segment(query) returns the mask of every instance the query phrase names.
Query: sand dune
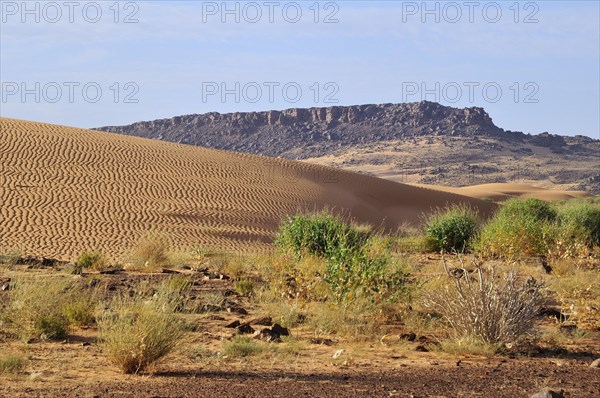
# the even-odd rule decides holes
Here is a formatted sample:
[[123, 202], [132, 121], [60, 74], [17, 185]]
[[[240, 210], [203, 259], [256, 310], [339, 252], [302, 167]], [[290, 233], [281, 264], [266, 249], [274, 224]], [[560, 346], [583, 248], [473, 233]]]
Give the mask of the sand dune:
[[553, 190], [522, 183], [491, 183], [457, 188], [436, 185], [416, 184], [409, 184], [418, 187], [422, 187], [434, 189], [445, 192], [454, 193], [480, 199], [490, 199], [496, 201], [505, 200], [514, 197], [531, 197], [549, 201], [558, 200], [565, 200], [574, 198], [592, 196], [584, 191], [575, 191]]
[[316, 165], [201, 148], [68, 127], [3, 118], [0, 122], [0, 216], [0, 248], [19, 247], [26, 254], [51, 256], [64, 259], [74, 258], [84, 250], [100, 250], [113, 257], [122, 256], [147, 230], [159, 231], [169, 236], [177, 248], [186, 248], [201, 245], [241, 250], [258, 243], [264, 245], [269, 242], [280, 220], [288, 214], [327, 207], [348, 212], [360, 222], [394, 228], [405, 222], [418, 223], [423, 212], [448, 203], [466, 202], [487, 214], [494, 206], [483, 201], [450, 193], [406, 185]]

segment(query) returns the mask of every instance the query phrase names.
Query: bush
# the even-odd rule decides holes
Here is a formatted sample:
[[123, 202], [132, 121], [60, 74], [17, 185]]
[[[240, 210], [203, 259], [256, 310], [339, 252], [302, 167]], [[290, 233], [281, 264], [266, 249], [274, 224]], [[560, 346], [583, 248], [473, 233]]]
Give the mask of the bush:
[[97, 252], [83, 252], [76, 261], [76, 265], [81, 269], [93, 269], [98, 271], [106, 268], [107, 262], [105, 258], [101, 253]]
[[75, 325], [81, 327], [87, 327], [93, 325], [95, 321], [94, 309], [95, 305], [90, 296], [86, 297], [75, 298], [71, 301], [65, 304], [63, 308], [63, 314], [71, 325]]
[[427, 221], [425, 227], [426, 236], [431, 249], [437, 251], [443, 250], [445, 251], [462, 252], [466, 251], [472, 238], [476, 235], [478, 228], [478, 218], [476, 213], [468, 207], [462, 206], [453, 206], [443, 211], [441, 210], [436, 211]]
[[600, 206], [595, 206], [591, 204], [579, 203], [578, 204], [568, 205], [562, 209], [559, 214], [561, 237], [566, 241], [573, 244], [580, 243], [590, 248], [596, 246], [600, 246]]
[[479, 239], [475, 245], [480, 254], [487, 256], [493, 256], [511, 258], [522, 256], [541, 256], [547, 254], [556, 238], [557, 229], [555, 222], [557, 216], [556, 211], [551, 208], [549, 204], [540, 200], [531, 198], [526, 200], [516, 199], [510, 199], [500, 208], [494, 217], [483, 227]]
[[479, 267], [477, 277], [473, 278], [467, 275], [456, 279], [444, 288], [429, 294], [426, 300], [426, 305], [438, 313], [447, 321], [453, 332], [453, 336], [456, 340], [477, 341], [498, 346], [510, 343], [517, 343], [533, 328], [535, 319], [544, 300], [543, 285], [530, 278], [526, 282], [520, 281], [516, 273], [510, 272], [497, 276], [493, 268], [485, 271]]
[[39, 337], [43, 339], [64, 339], [68, 337], [68, 320], [61, 314], [41, 314], [36, 320], [35, 318], [34, 326], [36, 333], [36, 337]]
[[393, 300], [406, 288], [407, 276], [403, 262], [392, 260], [389, 254], [391, 241], [364, 229], [357, 228], [345, 222], [340, 218], [325, 212], [312, 215], [299, 215], [292, 217], [282, 224], [276, 242], [281, 249], [302, 258], [311, 255], [325, 259], [327, 263], [324, 272], [315, 276], [322, 278], [329, 286], [337, 301], [349, 303], [360, 296], [370, 297], [374, 301]]
[[291, 217], [281, 225], [275, 240], [277, 246], [298, 256], [308, 253], [332, 260], [339, 260], [349, 258], [359, 251], [368, 239], [370, 235], [368, 231], [360, 230], [343, 221], [341, 218], [325, 212], [308, 215], [298, 215]]
[[169, 353], [178, 345], [184, 335], [184, 327], [171, 311], [163, 309], [165, 303], [161, 300], [152, 301], [139, 296], [131, 297], [116, 297], [98, 320], [99, 334], [104, 348], [110, 361], [127, 374], [137, 374]]
[[16, 374], [20, 372], [24, 368], [25, 364], [25, 360], [21, 357], [13, 355], [8, 355], [0, 357], [0, 374]]
[[548, 202], [534, 198], [521, 199], [517, 198], [515, 199], [509, 199], [503, 204], [498, 213], [503, 216], [508, 216], [516, 218], [532, 218], [538, 221], [554, 221], [557, 217], [557, 213]]

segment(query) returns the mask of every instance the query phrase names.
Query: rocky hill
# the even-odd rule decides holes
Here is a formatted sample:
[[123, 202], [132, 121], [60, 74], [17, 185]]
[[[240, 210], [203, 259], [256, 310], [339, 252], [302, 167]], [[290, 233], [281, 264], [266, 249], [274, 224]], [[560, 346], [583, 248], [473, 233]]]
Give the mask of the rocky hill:
[[[464, 185], [472, 182], [474, 171], [454, 173], [452, 178], [439, 179], [440, 175], [449, 176], [447, 171], [458, 165], [475, 164], [484, 168], [477, 183], [510, 181], [516, 173], [507, 173], [505, 169], [521, 162], [536, 173], [519, 172], [515, 176], [524, 180], [547, 180], [549, 185], [559, 185], [563, 188], [583, 189], [600, 194], [600, 141], [582, 136], [569, 137], [545, 133], [534, 135], [504, 130], [494, 124], [491, 118], [483, 108], [474, 107], [461, 109], [444, 106], [433, 102], [423, 101], [414, 103], [344, 106], [302, 109], [295, 108], [279, 111], [194, 114], [127, 125], [102, 127], [98, 130], [192, 145], [292, 159], [309, 159], [313, 162], [345, 168], [398, 180], [398, 174], [412, 182]], [[434, 164], [422, 162], [433, 154]], [[431, 146], [434, 142], [442, 143], [439, 148]], [[470, 151], [461, 151], [466, 146], [471, 147]]]

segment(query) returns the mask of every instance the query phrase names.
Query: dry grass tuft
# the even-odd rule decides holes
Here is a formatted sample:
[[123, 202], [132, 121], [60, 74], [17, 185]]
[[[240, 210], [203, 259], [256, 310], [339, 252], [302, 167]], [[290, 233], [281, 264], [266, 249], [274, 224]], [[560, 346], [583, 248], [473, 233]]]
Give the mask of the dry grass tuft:
[[115, 297], [106, 311], [102, 314], [98, 321], [99, 333], [105, 351], [110, 361], [125, 373], [130, 374], [136, 374], [144, 370], [174, 350], [180, 342], [185, 333], [183, 324], [173, 314], [169, 299], [162, 295], [157, 293], [157, 297], [150, 299], [141, 296], [127, 297]]
[[159, 233], [153, 232], [149, 232], [144, 235], [137, 243], [133, 250], [131, 259], [133, 263], [133, 265], [139, 269], [151, 271], [169, 264], [169, 259], [167, 254], [169, 249], [170, 243], [167, 237]]
[[46, 277], [42, 278], [31, 278], [15, 279], [9, 292], [9, 299], [6, 309], [2, 315], [2, 328], [11, 335], [18, 337], [24, 341], [35, 339], [59, 339], [66, 338], [68, 334], [69, 320], [63, 313], [65, 306], [71, 298], [71, 287], [66, 279], [57, 277]]

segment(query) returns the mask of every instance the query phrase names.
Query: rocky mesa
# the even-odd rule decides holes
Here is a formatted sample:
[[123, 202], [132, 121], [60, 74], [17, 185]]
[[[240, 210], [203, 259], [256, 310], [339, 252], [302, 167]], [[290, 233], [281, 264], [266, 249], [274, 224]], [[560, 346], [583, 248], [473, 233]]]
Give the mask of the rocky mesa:
[[[125, 126], [105, 126], [98, 130], [205, 147], [292, 159], [310, 159], [316, 163], [327, 164], [392, 179], [399, 174], [407, 175], [418, 169], [419, 176], [408, 180], [414, 182], [463, 185], [471, 183], [460, 176], [440, 181], [424, 170], [422, 150], [433, 151], [425, 144], [442, 140], [445, 148], [459, 147], [467, 142], [472, 148], [463, 155], [458, 151], [439, 149], [434, 167], [443, 169], [466, 162], [484, 164], [486, 179], [474, 181], [480, 183], [510, 181], [510, 177], [496, 175], [490, 168], [500, 171], [520, 160], [525, 164], [535, 164], [536, 175], [519, 173], [519, 178], [547, 180], [564, 188], [583, 189], [596, 193], [600, 192], [600, 141], [584, 136], [563, 136], [546, 133], [534, 135], [503, 129], [495, 125], [488, 113], [480, 107], [454, 108], [427, 101], [412, 103], [342, 106], [303, 109], [295, 108], [278, 111], [194, 114], [150, 121], [143, 121]], [[412, 156], [405, 156], [406, 148], [399, 150], [397, 159], [390, 157], [390, 148], [397, 148], [407, 143], [420, 143], [423, 139], [424, 145], [418, 145], [409, 151]], [[390, 166], [384, 171], [373, 169], [370, 164], [380, 165], [387, 162]], [[332, 155], [347, 160], [340, 162], [325, 160]]]

